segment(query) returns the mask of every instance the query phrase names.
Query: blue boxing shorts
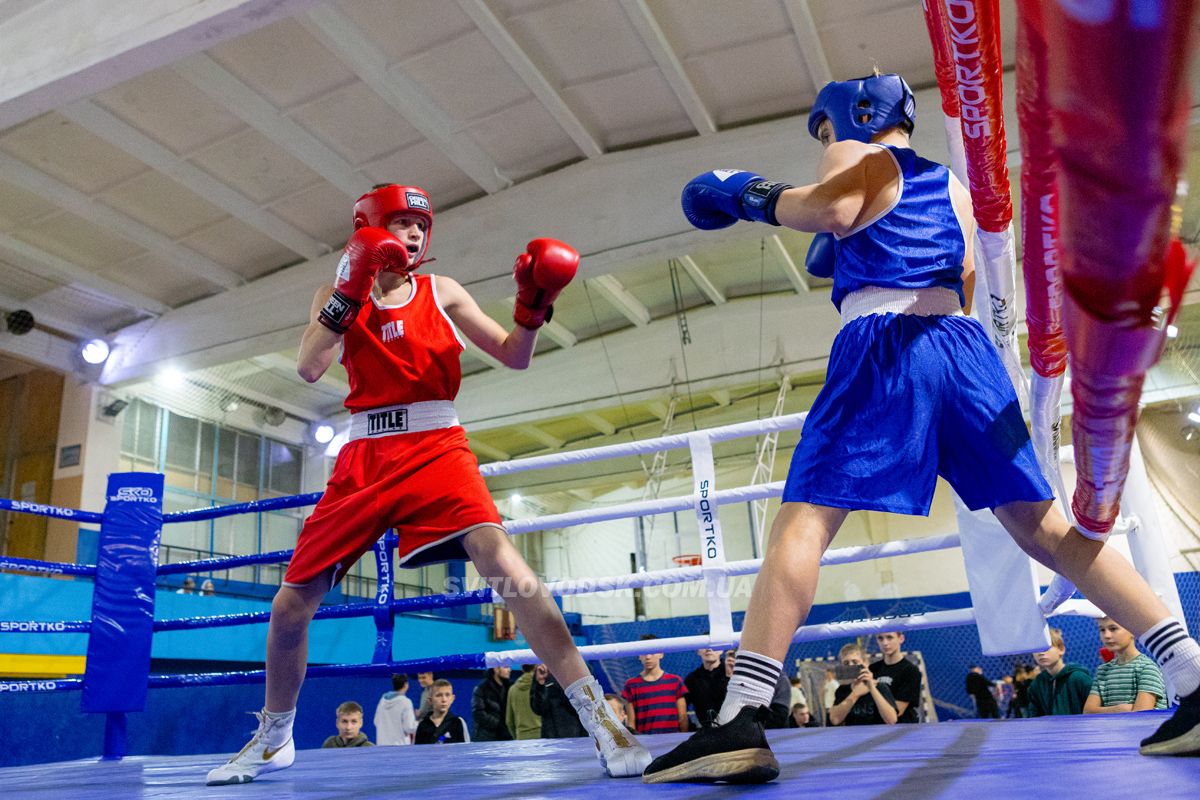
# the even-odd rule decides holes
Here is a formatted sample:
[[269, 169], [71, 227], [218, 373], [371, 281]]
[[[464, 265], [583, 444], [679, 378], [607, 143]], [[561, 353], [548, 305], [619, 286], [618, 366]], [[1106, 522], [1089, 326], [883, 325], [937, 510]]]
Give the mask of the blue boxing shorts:
[[1042, 501], [1054, 496], [1038, 465], [1016, 394], [996, 351], [977, 320], [964, 316], [873, 313], [849, 320], [834, 340], [825, 384], [808, 415], [788, 473], [782, 500], [835, 507], [928, 515], [938, 474], [946, 478], [969, 509], [993, 508], [1015, 501]]

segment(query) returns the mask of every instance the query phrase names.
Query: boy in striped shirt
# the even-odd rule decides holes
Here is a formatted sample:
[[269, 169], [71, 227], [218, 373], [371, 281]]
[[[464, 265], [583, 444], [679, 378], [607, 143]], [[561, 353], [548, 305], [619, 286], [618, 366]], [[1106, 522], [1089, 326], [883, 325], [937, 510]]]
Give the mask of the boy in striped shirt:
[[[639, 656], [643, 669], [641, 674], [627, 680], [621, 694], [632, 710], [631, 715], [638, 733], [649, 734], [687, 731], [686, 688], [682, 679], [677, 675], [664, 672], [659, 665], [664, 653], [654, 653]], [[652, 634], [644, 634], [640, 640], [651, 640], [659, 638]]]
[[1098, 620], [1100, 637], [1104, 646], [1115, 654], [1112, 660], [1097, 667], [1090, 692], [1083, 709], [1083, 714], [1100, 713], [1115, 713], [1167, 708], [1165, 686], [1161, 671], [1152, 659], [1138, 651], [1133, 634], [1109, 617], [1103, 617]]

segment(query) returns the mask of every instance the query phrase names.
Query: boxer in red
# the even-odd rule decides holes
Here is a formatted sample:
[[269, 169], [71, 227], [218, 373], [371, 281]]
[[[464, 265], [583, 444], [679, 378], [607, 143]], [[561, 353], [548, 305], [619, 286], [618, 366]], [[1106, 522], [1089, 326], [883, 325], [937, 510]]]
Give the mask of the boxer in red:
[[427, 252], [433, 217], [428, 195], [416, 186], [380, 185], [356, 201], [353, 232], [339, 264], [334, 284], [317, 290], [299, 351], [298, 372], [310, 383], [319, 379], [337, 356], [347, 370], [350, 388], [345, 404], [351, 413], [351, 439], [339, 454], [324, 495], [306, 521], [282, 585], [273, 602], [267, 645], [265, 702], [258, 731], [240, 753], [208, 774], [207, 785], [246, 783], [263, 774], [291, 766], [295, 755], [291, 728], [307, 662], [307, 628], [326, 593], [389, 527], [399, 534], [398, 562], [405, 567], [468, 557], [512, 611], [531, 646], [558, 679], [595, 742], [602, 765], [614, 777], [641, 775], [651, 756], [617, 720], [582, 659], [552, 598], [509, 540], [456, 416], [453, 401], [459, 387], [463, 336], [512, 369], [529, 366], [540, 326], [551, 317], [553, 301], [575, 275], [580, 255], [568, 245], [546, 238], [532, 240], [513, 266], [517, 290], [513, 330], [507, 331], [483, 312], [460, 283], [444, 276], [416, 274]]

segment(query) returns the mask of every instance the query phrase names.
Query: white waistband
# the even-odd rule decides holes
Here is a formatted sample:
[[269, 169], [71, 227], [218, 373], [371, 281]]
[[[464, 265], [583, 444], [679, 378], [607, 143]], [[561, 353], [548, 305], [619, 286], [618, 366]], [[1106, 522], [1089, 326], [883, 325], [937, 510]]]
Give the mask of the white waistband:
[[351, 415], [350, 440], [381, 437], [453, 427], [460, 424], [452, 401], [424, 401], [411, 404], [394, 405], [355, 413]]
[[963, 314], [958, 294], [954, 290], [942, 287], [933, 287], [914, 289], [905, 289], [870, 286], [848, 293], [842, 300], [840, 311], [842, 327], [857, 318], [874, 314], [885, 314], [890, 313], [923, 316], [959, 316]]

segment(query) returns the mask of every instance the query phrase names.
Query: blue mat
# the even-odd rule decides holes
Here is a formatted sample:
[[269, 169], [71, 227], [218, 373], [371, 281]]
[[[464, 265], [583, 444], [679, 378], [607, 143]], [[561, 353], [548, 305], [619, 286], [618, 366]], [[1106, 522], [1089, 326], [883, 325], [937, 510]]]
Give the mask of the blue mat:
[[[86, 760], [0, 769], [0, 787], [13, 798], [71, 798], [75, 800], [231, 798], [308, 799], [403, 797], [526, 800], [534, 798], [591, 798], [619, 791], [622, 800], [633, 798], [724, 797], [752, 793], [755, 798], [955, 798], [1046, 797], [1069, 798], [1200, 798], [1200, 759], [1141, 757], [1136, 751], [1137, 740], [1153, 731], [1168, 712], [1134, 714], [781, 731], [768, 732], [784, 771], [778, 780], [765, 786], [645, 785], [637, 779], [612, 780], [604, 777], [587, 739], [300, 751], [294, 766], [244, 786], [204, 787], [205, 772], [231, 755], [128, 758], [120, 763]], [[676, 734], [642, 738], [656, 755], [664, 752], [684, 737]]]

